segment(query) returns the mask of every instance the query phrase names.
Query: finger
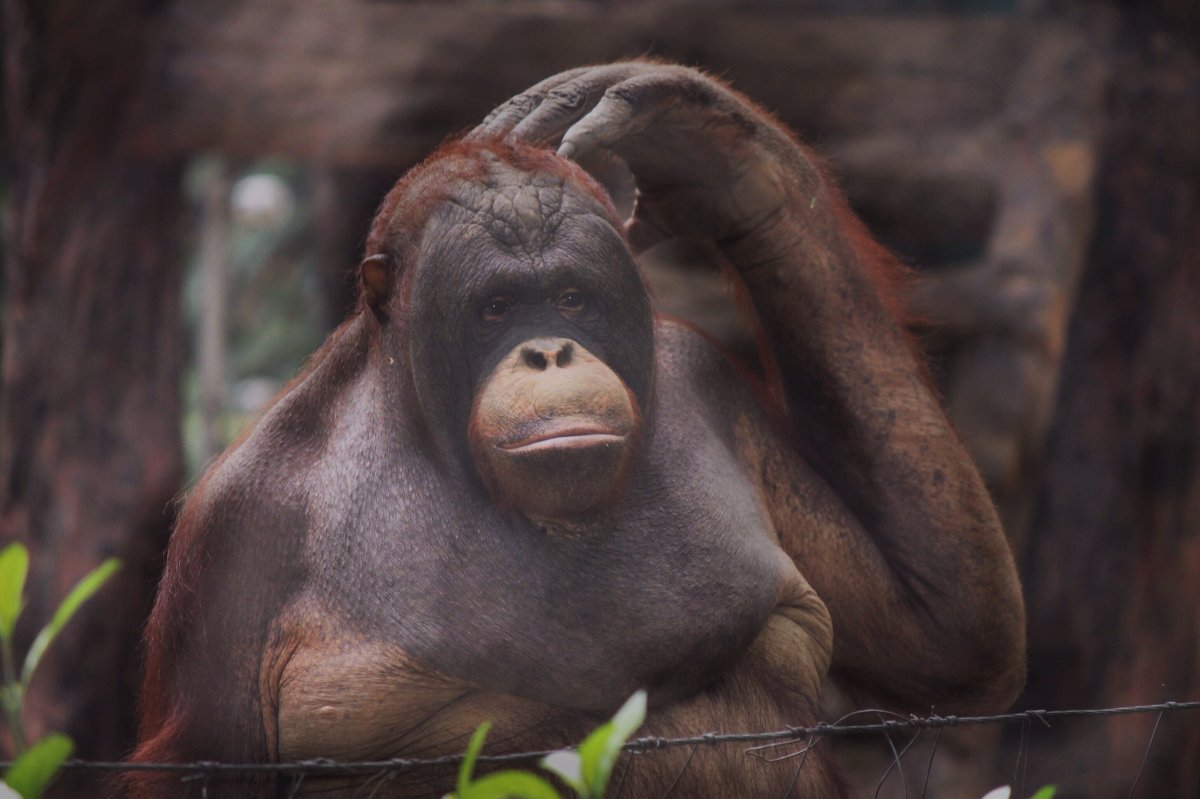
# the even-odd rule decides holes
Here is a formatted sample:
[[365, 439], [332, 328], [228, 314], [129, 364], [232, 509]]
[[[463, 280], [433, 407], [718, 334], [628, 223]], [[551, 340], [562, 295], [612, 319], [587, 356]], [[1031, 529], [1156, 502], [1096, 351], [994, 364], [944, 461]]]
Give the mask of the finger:
[[538, 143], [556, 140], [576, 121], [591, 109], [603, 94], [603, 87], [597, 92], [593, 92], [587, 87], [572, 83], [549, 92], [539, 106], [517, 123], [508, 134], [508, 138], [533, 143]]
[[508, 133], [514, 125], [522, 119], [524, 114], [535, 109], [547, 93], [587, 72], [591, 67], [579, 67], [559, 73], [546, 78], [497, 107], [476, 130], [491, 136], [502, 136]]
[[[604, 96], [591, 111], [565, 132], [558, 153], [563, 156], [576, 159], [593, 150], [610, 149], [626, 160], [636, 173], [640, 173], [634, 162], [644, 155], [653, 161], [657, 153], [636, 153], [621, 144], [650, 127], [663, 112], [679, 111], [681, 104], [709, 108], [719, 103], [720, 98], [709, 84], [692, 71], [679, 68], [651, 67], [650, 69], [609, 87]], [[651, 143], [655, 140], [637, 136], [639, 143]], [[660, 143], [666, 140], [661, 136], [656, 136]]]
[[590, 70], [592, 67], [580, 67], [557, 74], [546, 79], [504, 102], [492, 111], [483, 121], [464, 138], [470, 140], [504, 137], [525, 117], [539, 107], [546, 95], [562, 84], [569, 82]]
[[511, 138], [536, 143], [558, 140], [566, 130], [599, 102], [610, 87], [647, 71], [649, 65], [633, 63], [608, 65], [590, 68], [573, 79], [561, 83], [547, 91], [540, 105], [513, 127], [509, 134]]
[[522, 119], [540, 105], [543, 95], [536, 93], [532, 89], [511, 98], [491, 112], [486, 119], [464, 138], [470, 141], [503, 137]]
[[636, 108], [624, 95], [614, 93], [613, 88], [608, 89], [603, 97], [589, 113], [573, 125], [564, 133], [558, 151], [559, 155], [577, 161], [598, 150], [609, 149], [619, 153], [618, 144], [631, 133], [635, 125], [644, 126], [645, 120], [638, 121]]

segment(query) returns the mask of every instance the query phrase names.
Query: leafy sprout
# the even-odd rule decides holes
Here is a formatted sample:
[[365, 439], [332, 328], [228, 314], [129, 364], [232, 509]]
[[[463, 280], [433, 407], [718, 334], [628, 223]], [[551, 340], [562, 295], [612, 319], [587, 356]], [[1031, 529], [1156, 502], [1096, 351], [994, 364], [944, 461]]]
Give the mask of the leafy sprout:
[[[645, 719], [647, 699], [645, 691], [637, 691], [617, 712], [612, 719], [591, 733], [576, 750], [565, 750], [553, 753], [542, 759], [539, 766], [555, 775], [582, 799], [602, 799], [617, 760], [624, 745]], [[491, 724], [485, 721], [475, 732], [468, 746], [458, 774], [455, 792], [445, 799], [561, 799], [560, 794], [548, 781], [530, 771], [506, 770], [491, 773], [478, 780], [473, 779], [474, 768]]]
[[28, 550], [21, 543], [12, 543], [0, 551], [0, 661], [3, 671], [3, 683], [0, 687], [0, 697], [17, 757], [0, 783], [0, 799], [16, 796], [26, 799], [37, 799], [50, 783], [73, 750], [73, 742], [62, 734], [50, 734], [28, 747], [21, 720], [22, 705], [29, 685], [47, 649], [81, 606], [99, 590], [119, 568], [119, 561], [110, 558], [83, 577], [60, 604], [49, 622], [38, 633], [23, 660], [21, 670], [17, 673], [14, 637], [17, 622], [24, 607], [24, 592], [29, 566]]

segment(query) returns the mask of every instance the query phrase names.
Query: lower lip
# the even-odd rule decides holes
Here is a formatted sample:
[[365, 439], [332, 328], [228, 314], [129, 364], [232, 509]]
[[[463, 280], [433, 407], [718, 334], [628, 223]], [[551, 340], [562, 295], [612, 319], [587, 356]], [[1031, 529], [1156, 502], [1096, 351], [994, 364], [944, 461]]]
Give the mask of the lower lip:
[[549, 450], [560, 450], [581, 449], [623, 443], [625, 436], [606, 433], [583, 433], [575, 434], [558, 435], [511, 447], [503, 447], [507, 451], [513, 453], [528, 453]]

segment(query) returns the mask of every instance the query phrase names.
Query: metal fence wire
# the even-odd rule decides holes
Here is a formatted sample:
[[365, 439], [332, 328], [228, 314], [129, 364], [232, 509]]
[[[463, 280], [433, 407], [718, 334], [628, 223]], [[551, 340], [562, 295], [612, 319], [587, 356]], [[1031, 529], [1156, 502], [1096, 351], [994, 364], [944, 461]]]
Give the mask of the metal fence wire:
[[[902, 758], [924, 730], [936, 730], [934, 753], [942, 731], [948, 728], [1019, 723], [1024, 725], [1017, 755], [1017, 772], [1028, 762], [1027, 734], [1034, 723], [1049, 729], [1055, 720], [1141, 714], [1157, 714], [1130, 796], [1136, 787], [1152, 748], [1163, 715], [1200, 710], [1200, 701], [1166, 701], [1162, 703], [1092, 709], [1030, 710], [991, 715], [961, 716], [905, 716], [881, 709], [860, 709], [833, 722], [761, 732], [730, 733], [710, 732], [679, 738], [643, 737], [630, 740], [623, 751], [645, 754], [678, 747], [693, 747], [692, 755], [701, 747], [731, 744], [750, 744], [745, 754], [771, 760], [804, 756], [821, 739], [846, 736], [880, 736], [887, 740], [893, 759], [880, 784], [900, 765]], [[295, 779], [310, 776], [373, 776], [386, 777], [428, 768], [443, 768], [461, 763], [465, 756], [458, 754], [431, 758], [394, 758], [382, 760], [348, 762], [322, 758], [280, 763], [226, 763], [210, 761], [179, 763], [118, 762], [73, 759], [63, 764], [66, 770], [90, 772], [172, 772], [185, 781], [235, 775], [276, 775]], [[543, 750], [478, 756], [476, 763], [511, 764], [532, 763], [556, 750]], [[799, 747], [781, 756], [770, 756], [769, 750], [792, 743]], [[913, 736], [898, 749], [892, 735], [913, 732]], [[866, 716], [881, 719], [868, 724], [858, 721]], [[0, 761], [0, 768], [7, 768], [11, 763]], [[931, 753], [927, 770], [934, 761]]]

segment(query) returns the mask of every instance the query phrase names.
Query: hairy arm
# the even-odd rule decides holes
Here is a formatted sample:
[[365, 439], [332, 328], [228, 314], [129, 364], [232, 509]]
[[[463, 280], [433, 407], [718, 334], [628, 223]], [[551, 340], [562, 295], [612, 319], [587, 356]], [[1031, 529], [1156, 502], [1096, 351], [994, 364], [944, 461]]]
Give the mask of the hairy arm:
[[606, 151], [626, 161], [637, 181], [638, 199], [629, 234], [636, 246], [672, 235], [713, 240], [744, 282], [771, 346], [789, 419], [786, 451], [769, 435], [760, 443], [783, 545], [829, 607], [834, 623], [833, 668], [849, 682], [886, 701], [917, 708], [934, 701], [941, 710], [994, 707], [1011, 702], [1024, 676], [1024, 612], [1012, 557], [983, 484], [943, 413], [903, 332], [886, 286], [892, 258], [872, 241], [813, 157], [767, 114], [719, 82], [687, 68], [638, 62], [576, 70], [551, 78], [501, 107], [473, 134], [559, 142], [559, 152], [575, 159]]
[[[228, 487], [232, 481], [221, 470], [239, 455], [235, 451], [194, 490], [174, 531], [166, 568], [146, 632], [144, 681], [140, 696], [139, 744], [130, 758], [136, 762], [175, 763], [214, 761], [229, 763], [262, 762], [275, 759], [275, 735], [269, 659], [272, 619], [293, 583], [300, 555], [296, 541], [289, 537], [305, 523], [295, 505]], [[205, 781], [181, 781], [179, 774], [130, 771], [121, 787], [122, 795], [139, 798], [204, 796], [257, 797], [274, 794], [270, 780], [242, 774], [211, 777]]]

